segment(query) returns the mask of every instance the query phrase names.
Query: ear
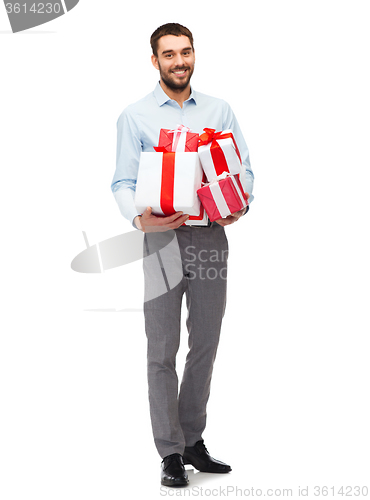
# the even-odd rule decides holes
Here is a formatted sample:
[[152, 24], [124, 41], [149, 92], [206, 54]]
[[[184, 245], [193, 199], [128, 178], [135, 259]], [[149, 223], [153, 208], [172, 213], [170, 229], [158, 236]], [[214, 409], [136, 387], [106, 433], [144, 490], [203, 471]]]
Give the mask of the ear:
[[154, 54], [152, 54], [151, 59], [153, 66], [158, 70], [159, 70], [158, 59]]

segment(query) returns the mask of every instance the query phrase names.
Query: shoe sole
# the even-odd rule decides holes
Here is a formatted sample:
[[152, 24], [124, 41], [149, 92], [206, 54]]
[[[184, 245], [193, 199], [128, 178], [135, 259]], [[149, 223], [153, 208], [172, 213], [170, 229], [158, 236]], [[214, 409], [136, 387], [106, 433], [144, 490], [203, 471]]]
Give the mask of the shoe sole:
[[212, 471], [206, 470], [196, 467], [197, 466], [187, 460], [183, 459], [184, 465], [191, 465], [200, 472], [213, 473], [227, 473], [231, 471], [232, 469], [221, 471]]
[[174, 481], [163, 479], [162, 481], [161, 479], [161, 484], [168, 487], [181, 487], [186, 486], [189, 484], [189, 480]]

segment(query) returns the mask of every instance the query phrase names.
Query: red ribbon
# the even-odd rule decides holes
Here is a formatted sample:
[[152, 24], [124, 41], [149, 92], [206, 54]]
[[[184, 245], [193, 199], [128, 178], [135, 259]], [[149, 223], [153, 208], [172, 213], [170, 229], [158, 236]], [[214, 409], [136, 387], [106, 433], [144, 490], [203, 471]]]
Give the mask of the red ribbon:
[[[166, 215], [173, 215], [176, 211], [173, 206], [174, 202], [174, 185], [175, 163], [175, 152], [169, 152], [164, 148], [159, 147], [154, 149], [159, 152], [163, 152], [161, 185], [160, 204], [162, 212]], [[157, 150], [161, 149], [161, 151]]]
[[200, 135], [199, 140], [198, 146], [201, 146], [206, 145], [212, 141], [217, 139], [221, 137], [222, 136], [222, 132], [217, 132], [217, 134], [215, 129], [205, 128], [204, 129], [204, 133]]
[[227, 166], [227, 162], [224, 154], [221, 147], [216, 140], [221, 139], [231, 138], [234, 144], [236, 152], [241, 163], [242, 163], [241, 156], [234, 138], [232, 133], [228, 133], [218, 132], [216, 133], [215, 129], [204, 128], [204, 133], [200, 136], [198, 146], [203, 146], [211, 143], [210, 150], [211, 154], [214, 164], [217, 175], [219, 175], [224, 171], [229, 171]]
[[[200, 207], [200, 215], [198, 216], [189, 216], [189, 220], [197, 220], [201, 221], [203, 219], [204, 215], [204, 208], [201, 202]], [[206, 176], [204, 172], [203, 173], [202, 182], [206, 181]]]
[[[176, 211], [173, 205], [174, 203], [174, 184], [175, 162], [175, 152], [168, 151], [165, 147], [154, 147], [156, 152], [163, 153], [162, 164], [161, 190], [160, 197], [160, 205], [163, 213], [168, 216], [173, 215]], [[200, 216], [190, 216], [189, 220], [202, 220], [204, 215], [204, 208], [201, 203]], [[207, 180], [205, 175], [203, 172], [203, 181]]]
[[168, 153], [172, 152], [171, 150], [166, 148], [167, 147], [159, 146], [157, 147], [152, 147], [154, 148], [156, 152]]

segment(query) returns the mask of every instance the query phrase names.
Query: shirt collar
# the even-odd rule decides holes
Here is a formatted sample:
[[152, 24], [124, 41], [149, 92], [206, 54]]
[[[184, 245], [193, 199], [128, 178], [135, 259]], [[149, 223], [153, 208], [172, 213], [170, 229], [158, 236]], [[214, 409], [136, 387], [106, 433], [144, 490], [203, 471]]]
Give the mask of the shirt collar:
[[[171, 101], [171, 99], [164, 91], [161, 86], [159, 82], [158, 81], [157, 85], [154, 90], [154, 95], [157, 101], [158, 105], [158, 106], [162, 106], [164, 104], [169, 101]], [[196, 105], [196, 92], [191, 88], [191, 93], [189, 97], [185, 102], [187, 102], [193, 100]]]

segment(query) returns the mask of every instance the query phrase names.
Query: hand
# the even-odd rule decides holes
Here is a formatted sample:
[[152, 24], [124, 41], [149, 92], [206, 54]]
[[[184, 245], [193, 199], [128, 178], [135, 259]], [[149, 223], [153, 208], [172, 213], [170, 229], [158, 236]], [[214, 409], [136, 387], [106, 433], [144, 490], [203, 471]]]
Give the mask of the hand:
[[180, 211], [170, 216], [164, 217], [160, 217], [153, 215], [151, 207], [147, 207], [140, 218], [140, 216], [135, 217], [134, 221], [138, 228], [145, 232], [163, 232], [168, 230], [175, 229], [182, 225], [190, 216]]
[[[228, 216], [224, 218], [221, 218], [215, 221], [218, 225], [224, 226], [229, 225], [237, 221], [240, 217], [244, 215], [247, 209], [245, 206], [243, 209]], [[245, 193], [248, 202], [249, 197], [249, 193]]]

